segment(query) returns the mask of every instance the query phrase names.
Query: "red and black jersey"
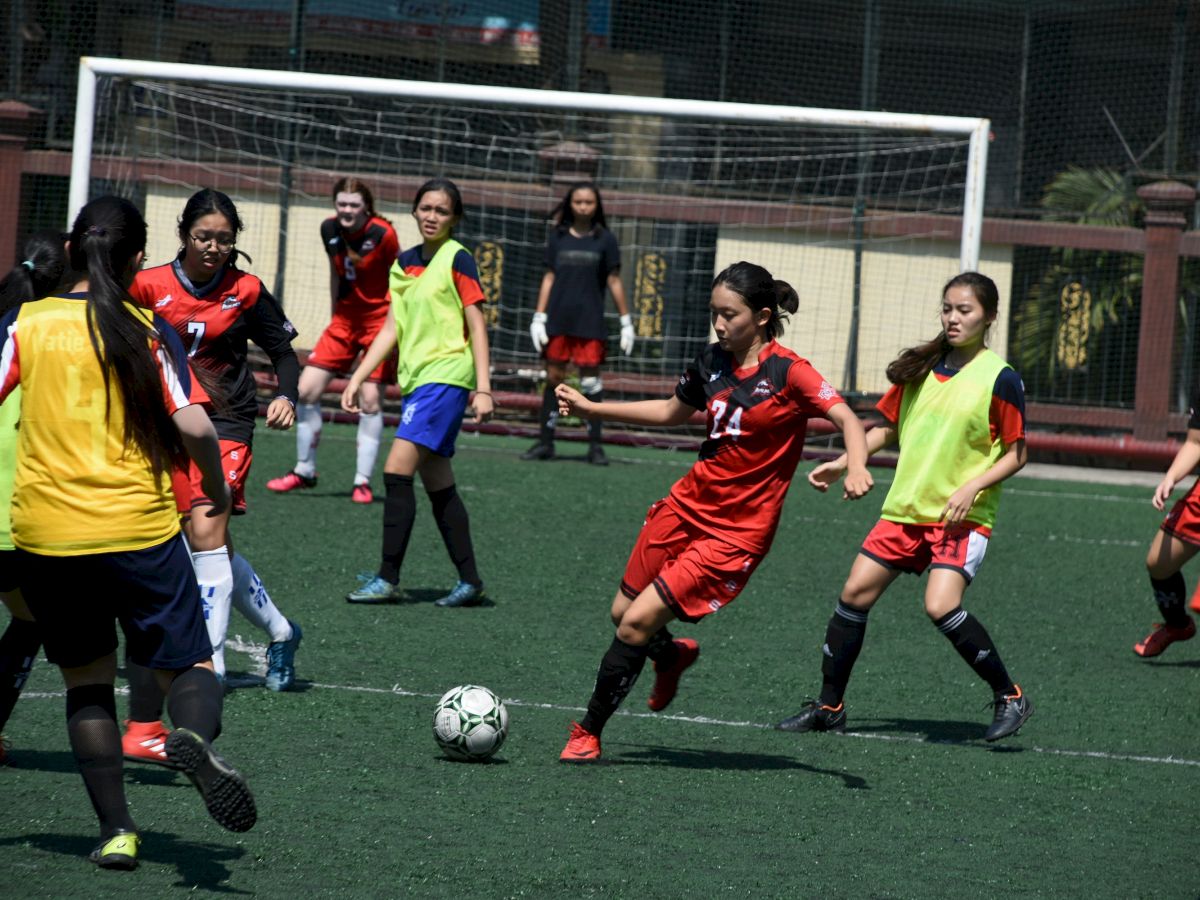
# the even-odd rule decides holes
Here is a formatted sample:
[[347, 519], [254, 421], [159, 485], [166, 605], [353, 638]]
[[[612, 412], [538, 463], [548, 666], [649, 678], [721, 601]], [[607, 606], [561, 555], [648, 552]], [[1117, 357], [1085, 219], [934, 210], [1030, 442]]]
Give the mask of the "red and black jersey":
[[[358, 232], [348, 235], [340, 227], [335, 216], [322, 221], [320, 229], [323, 245], [338, 276], [337, 313], [342, 315], [367, 314], [383, 314], [389, 306], [389, 271], [399, 254], [399, 241], [393, 226], [382, 218], [372, 216]], [[354, 261], [351, 251], [358, 257], [358, 262]]]
[[247, 341], [252, 340], [270, 357], [279, 381], [278, 394], [295, 402], [298, 396], [299, 364], [291, 344], [297, 332], [273, 297], [258, 278], [231, 265], [206, 285], [194, 287], [177, 261], [138, 272], [130, 291], [134, 299], [169, 322], [181, 338], [193, 366], [214, 373], [223, 394], [211, 416], [219, 438], [250, 445], [258, 406], [254, 377], [247, 364]]
[[700, 449], [698, 462], [673, 487], [666, 500], [686, 521], [754, 554], [766, 554], [775, 533], [785, 496], [802, 454], [808, 417], [821, 416], [843, 400], [838, 393], [806, 360], [773, 341], [761, 350], [757, 363], [738, 370], [733, 356], [715, 344], [708, 345], [682, 375], [675, 394], [682, 402], [707, 412], [707, 437]]

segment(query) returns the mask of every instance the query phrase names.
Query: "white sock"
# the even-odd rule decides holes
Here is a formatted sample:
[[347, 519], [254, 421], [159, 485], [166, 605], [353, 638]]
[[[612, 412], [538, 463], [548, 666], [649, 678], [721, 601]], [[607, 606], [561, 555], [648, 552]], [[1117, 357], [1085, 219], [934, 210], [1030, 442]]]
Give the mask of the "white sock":
[[212, 659], [215, 671], [222, 678], [225, 674], [224, 647], [232, 600], [233, 578], [226, 546], [214, 550], [193, 552], [192, 559], [200, 591], [208, 633], [213, 649]]
[[383, 427], [383, 416], [381, 411], [373, 413], [360, 413], [357, 434], [357, 468], [354, 481], [356, 485], [370, 483], [380, 444]]
[[232, 595], [233, 604], [243, 616], [269, 634], [271, 642], [288, 641], [292, 636], [292, 628], [290, 623], [274, 604], [258, 576], [248, 561], [239, 553], [235, 553], [232, 559], [233, 590]]
[[296, 423], [297, 462], [294, 468], [295, 473], [308, 478], [314, 477], [316, 473], [316, 453], [323, 424], [320, 407], [316, 404], [298, 403], [296, 410]]

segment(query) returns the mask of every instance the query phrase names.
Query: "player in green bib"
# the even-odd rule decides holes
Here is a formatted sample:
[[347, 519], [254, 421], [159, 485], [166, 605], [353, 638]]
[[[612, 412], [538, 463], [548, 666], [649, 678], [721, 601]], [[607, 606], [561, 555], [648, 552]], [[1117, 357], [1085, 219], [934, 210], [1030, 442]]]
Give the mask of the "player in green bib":
[[384, 467], [385, 499], [381, 562], [376, 575], [362, 576], [362, 584], [346, 596], [348, 603], [397, 603], [405, 597], [398, 580], [416, 515], [414, 477], [419, 474], [448, 553], [458, 573], [458, 581], [448, 593], [434, 602], [441, 607], [477, 606], [485, 600], [483, 581], [478, 574], [466, 507], [458, 494], [451, 459], [464, 414], [470, 401], [476, 423], [489, 420], [493, 411], [486, 321], [481, 308], [485, 299], [473, 257], [451, 234], [465, 212], [459, 191], [449, 179], [435, 178], [420, 186], [413, 204], [413, 213], [423, 242], [403, 252], [390, 272], [391, 316], [385, 321], [341, 396], [344, 410], [360, 412], [359, 390], [372, 371], [399, 348], [397, 380], [402, 396], [402, 416]]
[[[823, 684], [820, 696], [776, 727], [785, 731], [845, 731], [846, 714], [843, 696], [863, 643], [869, 610], [900, 574], [930, 572], [924, 599], [926, 614], [993, 693], [994, 717], [984, 736], [990, 742], [1016, 733], [1032, 713], [1033, 705], [1010, 676], [984, 626], [961, 606], [964, 593], [981, 564], [996, 517], [1001, 483], [1021, 469], [1026, 461], [1023, 388], [1019, 376], [986, 345], [987, 330], [998, 314], [999, 294], [993, 280], [971, 271], [949, 280], [942, 293], [941, 334], [932, 341], [904, 351], [886, 370], [892, 387], [877, 406], [888, 422], [866, 434], [870, 453], [897, 442], [900, 453], [892, 487], [884, 502], [880, 520], [863, 543], [826, 630], [822, 661]], [[821, 491], [837, 481], [848, 466], [845, 455], [815, 468], [808, 480]]]
[[[4, 405], [0, 405], [0, 598], [13, 616], [0, 639], [0, 732], [7, 722], [28, 676], [41, 644], [39, 632], [19, 589], [11, 530], [11, 501], [17, 454], [17, 431], [20, 414], [20, 392], [18, 388]], [[22, 301], [44, 298], [58, 287], [66, 264], [63, 234], [47, 230], [31, 236], [24, 244], [22, 261], [0, 282], [0, 315], [4, 315]], [[7, 760], [6, 743], [0, 737], [0, 766]]]

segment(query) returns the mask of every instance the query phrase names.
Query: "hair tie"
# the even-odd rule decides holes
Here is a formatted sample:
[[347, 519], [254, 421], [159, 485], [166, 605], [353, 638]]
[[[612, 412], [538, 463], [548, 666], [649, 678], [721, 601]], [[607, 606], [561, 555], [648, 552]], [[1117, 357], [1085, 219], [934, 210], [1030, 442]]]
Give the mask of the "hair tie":
[[106, 237], [107, 231], [103, 226], [93, 225], [88, 227], [85, 234], [89, 236]]
[[27, 259], [22, 261], [20, 265], [24, 267], [31, 273], [32, 273], [36, 270], [36, 266], [33, 260]]

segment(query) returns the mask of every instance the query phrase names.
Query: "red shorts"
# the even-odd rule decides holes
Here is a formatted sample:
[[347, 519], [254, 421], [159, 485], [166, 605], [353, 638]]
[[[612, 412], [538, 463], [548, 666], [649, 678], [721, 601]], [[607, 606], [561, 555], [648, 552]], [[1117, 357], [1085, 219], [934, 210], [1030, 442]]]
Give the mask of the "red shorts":
[[1192, 545], [1200, 545], [1200, 479], [1197, 479], [1189, 491], [1174, 504], [1162, 522], [1161, 529], [1169, 535]]
[[947, 568], [960, 572], [969, 583], [974, 577], [984, 557], [989, 539], [987, 530], [973, 524], [945, 527], [939, 524], [905, 524], [880, 519], [866, 538], [859, 552], [886, 567], [919, 575], [929, 568]]
[[[252, 460], [252, 450], [246, 445], [239, 442], [220, 440], [223, 473], [230, 487], [232, 498], [231, 514], [242, 515], [246, 513], [245, 487]], [[187, 472], [175, 469], [172, 474], [172, 485], [176, 498], [177, 510], [181, 516], [187, 516], [196, 507], [212, 505], [212, 501], [205, 495], [201, 486], [202, 476], [199, 467], [192, 461]]]
[[550, 337], [543, 353], [546, 360], [553, 363], [564, 364], [572, 363], [580, 367], [598, 367], [604, 363], [607, 351], [606, 342], [599, 339], [580, 338], [563, 335], [558, 335]]
[[621, 593], [633, 600], [652, 582], [663, 600], [682, 621], [694, 622], [719, 610], [736, 598], [760, 562], [761, 557], [710, 535], [684, 520], [663, 501], [659, 500], [649, 508], [645, 522], [629, 558], [621, 585]]
[[[386, 316], [369, 319], [335, 314], [307, 358], [306, 365], [341, 374], [353, 373], [353, 364], [369, 347], [386, 320]], [[387, 383], [395, 382], [396, 376], [397, 356], [396, 351], [374, 370], [367, 380], [372, 382]]]

